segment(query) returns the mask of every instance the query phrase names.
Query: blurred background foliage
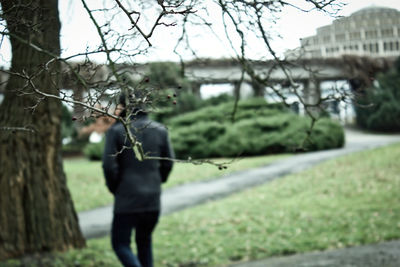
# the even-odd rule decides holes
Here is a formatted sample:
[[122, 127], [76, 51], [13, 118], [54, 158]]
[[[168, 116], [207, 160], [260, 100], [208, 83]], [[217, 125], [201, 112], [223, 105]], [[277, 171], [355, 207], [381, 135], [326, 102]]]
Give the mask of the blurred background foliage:
[[[310, 151], [336, 148], [344, 145], [344, 131], [340, 124], [329, 119], [329, 116], [325, 114], [316, 124], [309, 138], [305, 139], [311, 123], [306, 117], [298, 115], [281, 103], [267, 103], [263, 97], [240, 100], [235, 111], [235, 98], [227, 93], [205, 99], [201, 98], [199, 93], [194, 90], [195, 85], [183, 77], [179, 65], [166, 62], [149, 63], [149, 69], [144, 79], [145, 86], [153, 86], [156, 93], [153, 95], [151, 118], [164, 124], [168, 127], [175, 152], [178, 158], [199, 158], [249, 156], [283, 153], [298, 151]], [[104, 140], [98, 143], [88, 143], [87, 139], [79, 138], [71, 115], [65, 107], [63, 119], [63, 138], [69, 138], [73, 141], [65, 146], [65, 150], [79, 149], [88, 158], [92, 160], [101, 160], [103, 152]], [[130, 81], [139, 86], [143, 86], [143, 81]]]
[[355, 108], [357, 125], [364, 129], [381, 132], [400, 132], [400, 58], [398, 58], [393, 68], [388, 72], [379, 75], [373, 87], [366, 89], [356, 100]]

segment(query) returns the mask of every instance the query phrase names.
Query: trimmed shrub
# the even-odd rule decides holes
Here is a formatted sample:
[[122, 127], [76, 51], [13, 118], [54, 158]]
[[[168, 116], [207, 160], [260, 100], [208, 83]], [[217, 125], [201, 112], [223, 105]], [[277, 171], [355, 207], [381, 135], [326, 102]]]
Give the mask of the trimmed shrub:
[[70, 156], [82, 156], [84, 147], [87, 145], [87, 141], [83, 140], [73, 140], [73, 141], [67, 144], [64, 144], [62, 147], [62, 152], [63, 156], [69, 157]]
[[[229, 119], [234, 103], [228, 103], [213, 107], [206, 108], [174, 118], [169, 123], [172, 142], [177, 156], [181, 158], [191, 157], [195, 158], [218, 157], [227, 157], [257, 155], [276, 153], [293, 152], [302, 144], [306, 137], [310, 124], [310, 120], [304, 117], [300, 117], [281, 105], [269, 105], [262, 99], [254, 99], [240, 102], [236, 114], [236, 120], [233, 124]], [[344, 132], [340, 125], [326, 118], [322, 118], [317, 122], [311, 135], [302, 148], [309, 151], [341, 147], [344, 143]]]
[[318, 120], [312, 132], [309, 140], [310, 140], [306, 146], [307, 150], [321, 150], [342, 147], [345, 143], [345, 138], [343, 129], [340, 124], [331, 120], [327, 118], [323, 118]]
[[178, 154], [179, 157], [185, 157], [194, 156], [200, 158], [208, 157], [210, 153], [209, 149], [210, 145], [220, 136], [224, 134], [226, 130], [226, 126], [216, 122], [202, 122], [195, 124], [191, 126], [177, 128], [175, 131], [171, 131], [171, 137], [173, 144], [174, 149]]
[[[229, 102], [214, 106], [206, 107], [190, 113], [179, 115], [166, 122], [168, 125], [176, 127], [187, 126], [202, 121], [209, 121], [211, 120], [217, 122], [224, 123], [232, 120], [232, 114], [234, 107], [234, 101]], [[260, 98], [256, 98], [254, 99], [243, 100], [238, 103], [237, 110], [235, 114], [235, 121], [239, 121], [243, 119], [250, 118], [257, 116], [270, 116], [281, 113], [286, 108], [281, 104], [268, 104], [264, 99]]]
[[83, 152], [86, 157], [91, 160], [101, 160], [104, 152], [105, 139], [103, 138], [101, 142], [97, 143], [90, 143], [86, 145]]

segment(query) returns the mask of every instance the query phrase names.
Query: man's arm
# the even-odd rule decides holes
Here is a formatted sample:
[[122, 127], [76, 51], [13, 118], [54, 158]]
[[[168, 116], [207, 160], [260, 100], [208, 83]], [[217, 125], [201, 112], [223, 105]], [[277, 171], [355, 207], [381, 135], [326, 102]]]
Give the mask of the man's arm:
[[[167, 132], [165, 132], [164, 140], [163, 144], [161, 148], [161, 157], [166, 158], [174, 159], [175, 157]], [[163, 184], [164, 183], [166, 182], [171, 171], [173, 166], [173, 161], [169, 160], [160, 160], [160, 172]]]
[[119, 176], [119, 166], [117, 160], [117, 153], [119, 150], [117, 143], [117, 133], [113, 127], [111, 127], [106, 134], [105, 146], [102, 161], [102, 165], [105, 178], [107, 186], [110, 192], [114, 194], [117, 188], [120, 181]]

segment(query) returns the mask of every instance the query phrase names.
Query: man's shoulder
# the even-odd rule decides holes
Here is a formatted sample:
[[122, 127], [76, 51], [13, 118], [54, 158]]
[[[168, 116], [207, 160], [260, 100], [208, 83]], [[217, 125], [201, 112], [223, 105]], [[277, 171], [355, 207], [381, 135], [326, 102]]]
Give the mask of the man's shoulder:
[[151, 129], [155, 129], [161, 131], [165, 131], [168, 129], [163, 124], [153, 120], [152, 119], [148, 117], [144, 117], [143, 119], [135, 121], [133, 121], [134, 126], [137, 126], [143, 129], [147, 128]]
[[[161, 123], [148, 118], [146, 118], [142, 120], [132, 120], [130, 123], [134, 130], [138, 130], [139, 129], [143, 130], [147, 129], [155, 131], [162, 133], [167, 133], [167, 127], [163, 124]], [[120, 133], [125, 132], [125, 128], [121, 122], [115, 122], [108, 130], [109, 132]]]
[[159, 122], [153, 120], [149, 120], [150, 122], [151, 127], [156, 128], [162, 131], [166, 131], [167, 130], [166, 126]]

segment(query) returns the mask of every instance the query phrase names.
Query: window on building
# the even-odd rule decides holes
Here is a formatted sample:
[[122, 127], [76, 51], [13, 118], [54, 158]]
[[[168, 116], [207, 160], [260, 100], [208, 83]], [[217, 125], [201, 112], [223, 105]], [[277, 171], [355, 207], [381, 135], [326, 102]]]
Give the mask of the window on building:
[[367, 19], [366, 24], [369, 26], [373, 26], [374, 25], [374, 21], [371, 19]]
[[320, 50], [313, 50], [311, 51], [310, 51], [312, 55], [312, 57], [321, 57], [322, 55]]
[[399, 41], [396, 41], [395, 46], [395, 50], [398, 51], [399, 51], [400, 47], [399, 46]]
[[382, 20], [382, 24], [387, 25], [391, 25], [391, 19], [386, 17], [387, 18], [383, 18]]
[[394, 36], [393, 29], [394, 28], [385, 28], [387, 29], [382, 29], [381, 32], [381, 36], [384, 37], [392, 37]]
[[325, 35], [327, 36], [323, 36], [323, 42], [325, 43], [329, 43], [331, 40], [331, 36], [329, 35]]
[[387, 51], [388, 50], [388, 46], [387, 42], [384, 42], [383, 46], [384, 44], [384, 51]]
[[361, 38], [361, 33], [359, 32], [351, 32], [350, 35], [350, 39], [353, 40], [360, 40]]
[[367, 51], [367, 44], [363, 44], [363, 50], [366, 51]]
[[377, 30], [367, 30], [365, 33], [365, 35], [367, 39], [374, 38], [378, 37], [378, 33]]
[[379, 51], [379, 44], [377, 43], [370, 43], [368, 48], [369, 52], [374, 53], [378, 53]]
[[330, 54], [334, 52], [336, 50], [332, 47], [328, 47], [330, 48], [326, 48], [326, 53]]
[[341, 34], [336, 34], [335, 37], [336, 41], [344, 41], [345, 39], [345, 34], [343, 33]]

